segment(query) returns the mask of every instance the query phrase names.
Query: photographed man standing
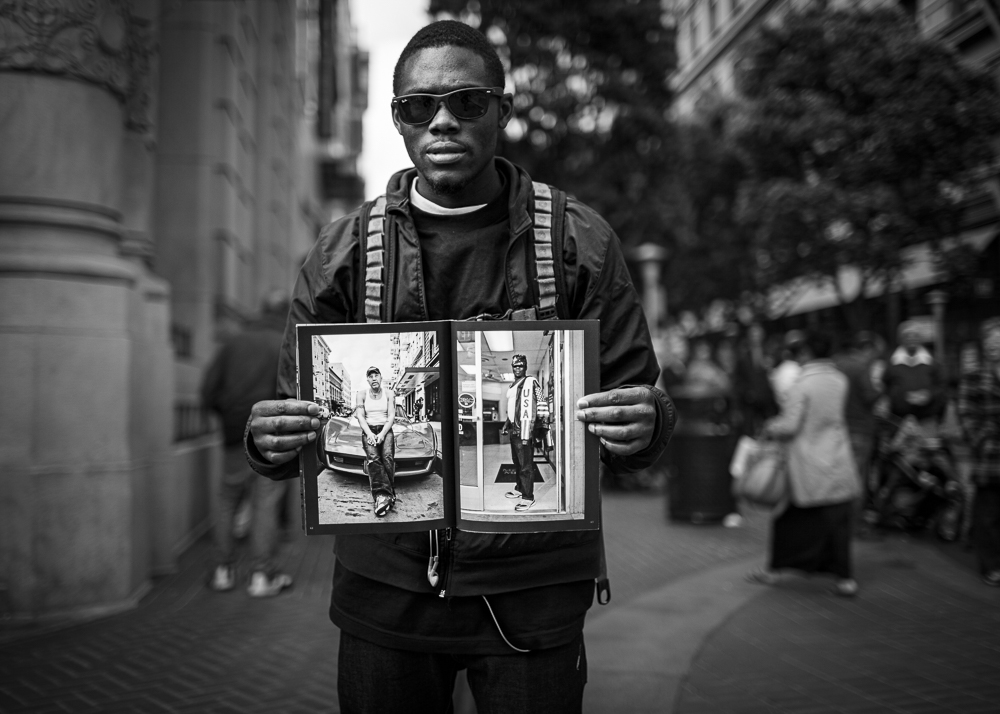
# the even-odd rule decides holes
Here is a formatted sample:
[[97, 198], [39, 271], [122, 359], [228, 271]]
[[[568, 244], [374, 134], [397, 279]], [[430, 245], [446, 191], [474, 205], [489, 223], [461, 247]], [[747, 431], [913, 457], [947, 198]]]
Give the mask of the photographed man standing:
[[[408, 322], [498, 316], [543, 307], [539, 295], [552, 284], [535, 269], [538, 231], [533, 229], [537, 190], [525, 171], [495, 156], [499, 135], [513, 115], [513, 97], [503, 91], [505, 76], [501, 60], [481, 33], [457, 21], [442, 21], [421, 29], [402, 51], [394, 75], [393, 120], [415, 167], [392, 176], [384, 198], [326, 226], [300, 271], [291, 306], [279, 378], [280, 400], [256, 403], [248, 426], [247, 455], [259, 472], [274, 479], [295, 477], [300, 449], [316, 440], [318, 405], [295, 400], [295, 323], [354, 323], [371, 319], [367, 281], [366, 252], [391, 252], [372, 274], [384, 275], [385, 299], [378, 311], [381, 321]], [[581, 711], [586, 672], [583, 626], [601, 569], [600, 531], [489, 534], [450, 530], [337, 537], [330, 618], [340, 629], [338, 690], [341, 712], [417, 713], [450, 711], [456, 671], [464, 668], [479, 711], [558, 714]], [[675, 413], [667, 396], [653, 387], [659, 374], [643, 312], [616, 236], [600, 215], [553, 188], [552, 228], [561, 232], [561, 250], [548, 252], [564, 281], [555, 304], [560, 317], [600, 320], [600, 392], [579, 398], [576, 416], [601, 443], [603, 464], [615, 471], [634, 471], [652, 465], [666, 447]], [[385, 214], [369, 218], [376, 207]]]
[[510, 359], [515, 381], [508, 391], [507, 418], [500, 433], [510, 435], [511, 453], [516, 473], [517, 487], [504, 495], [509, 499], [521, 499], [514, 507], [515, 512], [527, 510], [534, 502], [533, 431], [537, 417], [538, 405], [542, 398], [541, 387], [533, 377], [526, 375], [527, 361], [525, 355], [517, 354]]

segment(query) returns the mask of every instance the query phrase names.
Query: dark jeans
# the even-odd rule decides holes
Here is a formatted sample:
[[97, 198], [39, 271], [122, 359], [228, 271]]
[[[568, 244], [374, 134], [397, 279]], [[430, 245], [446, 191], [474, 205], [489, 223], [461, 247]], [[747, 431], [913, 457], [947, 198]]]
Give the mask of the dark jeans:
[[978, 556], [980, 568], [983, 574], [1000, 570], [1000, 484], [977, 485], [973, 506], [972, 539]]
[[523, 654], [497, 655], [456, 655], [406, 651], [382, 647], [341, 631], [338, 676], [338, 691], [341, 714], [451, 714], [453, 690], [457, 672], [465, 668], [478, 714], [579, 714], [582, 710], [583, 690], [587, 680], [586, 656], [582, 633], [568, 645]]
[[[395, 470], [394, 455], [394, 432], [390, 429], [382, 443], [376, 447], [369, 443], [367, 436], [362, 435], [363, 446], [367, 459], [366, 463], [371, 492], [373, 499], [382, 493], [391, 498], [395, 496], [394, 487], [394, 474]], [[372, 431], [377, 434], [382, 430], [382, 425], [371, 426]]]
[[512, 431], [510, 437], [511, 455], [516, 472], [517, 484], [517, 489], [525, 500], [533, 500], [534, 469], [533, 462], [533, 442], [530, 433], [527, 439], [522, 439], [518, 433]]

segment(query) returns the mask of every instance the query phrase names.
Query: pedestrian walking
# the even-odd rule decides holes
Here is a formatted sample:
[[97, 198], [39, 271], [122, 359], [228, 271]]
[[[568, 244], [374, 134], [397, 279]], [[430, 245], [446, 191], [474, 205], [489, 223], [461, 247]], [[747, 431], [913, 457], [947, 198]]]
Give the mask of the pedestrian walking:
[[881, 394], [872, 379], [873, 365], [881, 351], [878, 337], [871, 332], [863, 331], [856, 334], [847, 350], [835, 356], [834, 361], [837, 368], [847, 377], [849, 385], [845, 408], [845, 418], [861, 490], [855, 506], [854, 519], [855, 534], [867, 538], [870, 534], [863, 517], [869, 491], [869, 473], [875, 445], [876, 423], [874, 408]]
[[[498, 55], [481, 33], [457, 21], [440, 21], [421, 29], [404, 48], [394, 71], [393, 121], [415, 166], [390, 178], [386, 195], [325, 227], [299, 274], [288, 323], [340, 323], [360, 321], [420, 321], [532, 314], [564, 318], [600, 320], [600, 392], [580, 398], [576, 416], [601, 440], [603, 461], [612, 472], [641, 470], [655, 463], [664, 449], [675, 419], [671, 402], [654, 384], [659, 373], [645, 319], [616, 235], [594, 211], [555, 188], [536, 183], [520, 168], [495, 156], [499, 135], [513, 115], [513, 97], [503, 91], [505, 71]], [[587, 673], [583, 625], [601, 567], [600, 531], [488, 534], [449, 531], [337, 536], [330, 618], [340, 629], [338, 688], [341, 712], [438, 712], [450, 710], [456, 671], [467, 667], [469, 683], [481, 712], [580, 712]], [[245, 448], [255, 470], [277, 480], [296, 476], [299, 449], [316, 440], [316, 404], [296, 400], [294, 330], [287, 330], [279, 375], [279, 400], [255, 404]], [[362, 236], [378, 232], [378, 263], [366, 270]], [[550, 217], [545, 228], [531, 229], [540, 212]], [[369, 273], [385, 282], [365, 284]]]
[[971, 533], [983, 582], [994, 587], [1000, 586], [1000, 318], [993, 318], [983, 323], [981, 328], [982, 348], [982, 363], [962, 375], [959, 387], [957, 410], [959, 419], [973, 458], [972, 477], [975, 487]]
[[770, 364], [764, 348], [764, 330], [759, 324], [755, 323], [749, 326], [737, 349], [737, 356], [733, 379], [734, 385], [735, 410], [739, 420], [738, 428], [740, 433], [754, 437], [759, 435], [765, 421], [778, 414], [779, 410], [769, 378]]
[[822, 333], [809, 332], [798, 350], [802, 365], [801, 373], [789, 392], [780, 414], [765, 424], [763, 435], [787, 441], [787, 465], [791, 499], [772, 522], [769, 565], [765, 568], [751, 571], [747, 579], [762, 584], [777, 584], [785, 571], [832, 574], [836, 579], [835, 593], [849, 597], [858, 593], [858, 585], [853, 576], [851, 557], [851, 524], [854, 500], [861, 493], [844, 412], [848, 389], [848, 378], [837, 369], [831, 359], [831, 340]]
[[801, 369], [801, 363], [799, 353], [807, 334], [801, 330], [795, 329], [787, 332], [784, 336], [781, 353], [782, 357], [781, 362], [774, 367], [770, 374], [770, 379], [774, 396], [779, 406], [783, 406], [787, 399], [792, 387], [800, 375]]
[[293, 583], [291, 577], [279, 571], [275, 559], [279, 541], [278, 534], [279, 510], [288, 491], [288, 482], [262, 478], [248, 467], [244, 453], [245, 428], [254, 404], [263, 399], [273, 399], [276, 395], [278, 361], [288, 309], [288, 294], [280, 291], [268, 296], [264, 303], [261, 317], [224, 343], [214, 358], [204, 376], [201, 392], [203, 405], [218, 414], [222, 422], [224, 439], [224, 465], [214, 526], [217, 562], [209, 586], [216, 591], [231, 591], [236, 585], [234, 522], [240, 502], [248, 499], [251, 504], [250, 533], [251, 569], [248, 592], [253, 597], [275, 596]]

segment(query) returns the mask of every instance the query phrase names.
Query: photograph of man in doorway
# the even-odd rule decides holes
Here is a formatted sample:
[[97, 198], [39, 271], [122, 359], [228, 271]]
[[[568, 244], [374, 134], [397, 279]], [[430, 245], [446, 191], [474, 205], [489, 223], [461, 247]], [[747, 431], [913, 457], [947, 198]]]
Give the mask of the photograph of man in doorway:
[[511, 453], [516, 473], [517, 484], [513, 490], [505, 494], [507, 499], [520, 499], [514, 508], [515, 511], [525, 511], [534, 504], [533, 431], [537, 414], [538, 405], [542, 398], [540, 385], [533, 377], [526, 375], [527, 359], [523, 354], [517, 354], [512, 357], [511, 363], [515, 379], [507, 394], [507, 418], [501, 430], [502, 434], [510, 434]]

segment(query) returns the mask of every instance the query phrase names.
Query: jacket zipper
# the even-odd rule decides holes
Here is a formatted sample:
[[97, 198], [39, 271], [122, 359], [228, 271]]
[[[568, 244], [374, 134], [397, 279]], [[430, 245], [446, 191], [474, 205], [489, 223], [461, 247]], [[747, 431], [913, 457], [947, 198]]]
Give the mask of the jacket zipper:
[[450, 579], [451, 565], [451, 550], [452, 530], [450, 527], [446, 529], [446, 553], [444, 571], [442, 574], [442, 582], [443, 586], [438, 595], [439, 597], [444, 598], [446, 595], [447, 586]]

